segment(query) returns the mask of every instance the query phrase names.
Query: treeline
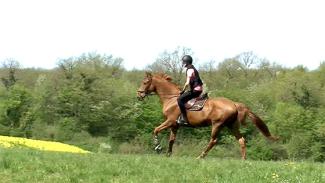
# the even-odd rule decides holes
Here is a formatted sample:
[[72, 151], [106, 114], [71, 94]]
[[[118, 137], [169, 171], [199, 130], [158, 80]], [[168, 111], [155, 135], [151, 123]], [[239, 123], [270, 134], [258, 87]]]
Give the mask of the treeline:
[[[51, 70], [33, 69], [21, 69], [17, 60], [4, 60], [0, 73], [1, 80], [0, 93], [0, 135], [20, 136], [30, 138], [60, 141], [75, 144], [92, 151], [128, 153], [153, 153], [151, 136], [153, 129], [163, 121], [161, 106], [157, 97], [153, 96], [142, 102], [136, 100], [136, 92], [144, 75], [144, 70], [135, 70], [129, 71], [124, 69], [121, 58], [93, 53], [89, 53], [76, 57], [61, 60], [56, 68]], [[271, 143], [264, 139], [253, 125], [248, 122], [248, 126], [240, 128], [248, 142], [248, 158], [255, 159], [272, 160], [287, 159], [325, 161], [325, 63], [321, 64], [316, 70], [310, 71], [304, 67], [286, 68], [258, 57], [251, 52], [246, 52], [217, 64], [213, 62], [198, 64], [194, 63], [199, 69], [205, 85], [205, 89], [211, 97], [223, 96], [246, 104], [266, 122], [273, 134], [280, 136], [281, 140], [276, 143]], [[202, 128], [198, 129], [182, 128], [179, 132], [175, 149], [176, 155], [192, 155], [202, 150], [209, 138], [210, 128]], [[172, 52], [163, 52], [152, 65], [148, 65], [147, 70], [154, 72], [165, 72], [173, 77], [175, 83], [182, 84], [184, 77], [180, 63], [181, 55], [187, 53], [192, 54], [191, 50], [186, 48], [178, 48]], [[219, 143], [209, 156], [232, 157], [239, 157], [239, 145], [226, 129], [221, 134]], [[159, 136], [167, 140], [168, 130]]]

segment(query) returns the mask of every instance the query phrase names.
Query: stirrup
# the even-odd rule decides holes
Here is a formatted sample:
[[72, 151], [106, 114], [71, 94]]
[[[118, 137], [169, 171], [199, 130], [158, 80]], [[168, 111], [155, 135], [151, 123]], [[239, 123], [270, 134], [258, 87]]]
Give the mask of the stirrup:
[[177, 120], [177, 122], [176, 120], [177, 124], [187, 126], [191, 125], [182, 117], [184, 116], [180, 115]]

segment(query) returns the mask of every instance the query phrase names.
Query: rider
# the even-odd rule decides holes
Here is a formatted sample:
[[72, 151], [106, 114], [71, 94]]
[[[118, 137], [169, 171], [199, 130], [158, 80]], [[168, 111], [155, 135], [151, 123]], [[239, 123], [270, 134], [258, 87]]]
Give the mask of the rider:
[[[180, 92], [180, 96], [177, 101], [181, 112], [181, 115], [178, 121], [178, 123], [184, 125], [188, 125], [188, 121], [185, 104], [190, 100], [194, 98], [199, 97], [202, 92], [203, 88], [203, 84], [202, 80], [201, 80], [198, 72], [194, 66], [192, 64], [193, 58], [189, 55], [184, 55], [182, 58], [182, 65], [187, 68], [186, 73], [186, 82], [184, 86], [182, 91]], [[186, 91], [188, 87], [190, 87], [190, 91]]]

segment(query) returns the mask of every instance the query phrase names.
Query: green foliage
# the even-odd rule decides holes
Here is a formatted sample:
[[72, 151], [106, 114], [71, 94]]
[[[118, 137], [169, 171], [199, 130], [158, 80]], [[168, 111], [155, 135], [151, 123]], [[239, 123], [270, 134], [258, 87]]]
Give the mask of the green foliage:
[[282, 103], [278, 103], [274, 112], [273, 126], [275, 126], [275, 133], [276, 133], [280, 136], [283, 141], [285, 141], [289, 140], [292, 136], [293, 135], [299, 133], [307, 134], [311, 133], [316, 124], [315, 121], [316, 116], [315, 111], [311, 110], [307, 110], [300, 106], [290, 104]]
[[0, 124], [0, 135], [7, 136], [11, 135], [10, 134], [10, 128], [7, 126]]
[[274, 156], [279, 154], [274, 154], [274, 152], [273, 148], [275, 148], [273, 144], [273, 146], [269, 143], [271, 142], [266, 142], [266, 140], [262, 138], [257, 138], [249, 141], [247, 145], [248, 147], [247, 153], [250, 159], [259, 160], [276, 160], [281, 159], [284, 157]]
[[299, 160], [307, 159], [311, 156], [312, 152], [310, 147], [312, 147], [312, 136], [304, 134], [298, 134], [300, 133], [293, 135], [290, 139], [290, 140], [287, 144], [289, 157], [290, 159]]
[[23, 87], [18, 85], [14, 85], [9, 88], [3, 94], [3, 105], [0, 105], [2, 113], [0, 115], [0, 122], [3, 127], [9, 131], [7, 132], [2, 132], [2, 134], [8, 134], [13, 136], [30, 137], [32, 136], [31, 132], [32, 124], [33, 126], [34, 117], [32, 113], [33, 98], [31, 94], [27, 89]]
[[135, 120], [139, 135], [152, 133], [154, 128], [163, 122], [162, 107], [160, 103], [159, 104], [159, 99], [155, 97], [147, 97], [143, 103], [137, 105], [139, 109], [138, 113], [139, 115]]
[[74, 134], [75, 133], [79, 131], [78, 128], [76, 120], [73, 118], [65, 117], [67, 118], [62, 118], [59, 122], [59, 127], [58, 131], [57, 138], [59, 141], [67, 141], [72, 139]]
[[7, 120], [3, 122], [3, 124], [12, 126], [13, 127], [19, 127], [20, 125], [20, 120], [25, 114], [30, 109], [32, 100], [31, 96], [28, 91], [24, 88], [23, 87], [15, 86], [8, 91], [6, 95], [5, 106], [4, 104], [5, 110], [4, 118]]
[[19, 63], [17, 61], [9, 59], [3, 63], [5, 70], [7, 70], [8, 73], [6, 77], [1, 77], [2, 84], [8, 89], [9, 89], [13, 86], [14, 86], [17, 81], [17, 79], [16, 72], [19, 67]]
[[314, 142], [312, 146], [311, 147], [311, 154], [310, 159], [314, 161], [323, 162], [325, 161], [325, 145], [323, 139], [322, 141], [318, 141]]
[[35, 120], [35, 122], [33, 124], [32, 130], [33, 138], [38, 139], [40, 139], [54, 141], [56, 140], [59, 129], [59, 127], [58, 126], [50, 125], [47, 124], [42, 121], [38, 120]]
[[[0, 134], [73, 143], [95, 152], [109, 153], [113, 152], [151, 154], [153, 148], [152, 135], [154, 128], [164, 121], [162, 113], [162, 106], [157, 96], [150, 96], [141, 102], [136, 100], [136, 92], [144, 75], [144, 70], [126, 71], [122, 65], [123, 59], [95, 53], [89, 53], [78, 56], [60, 60], [57, 68], [50, 70], [28, 69], [20, 69], [18, 62], [8, 62], [0, 71], [0, 77], [2, 81], [0, 88]], [[325, 123], [324, 119], [325, 109], [325, 68], [323, 62], [315, 71], [309, 71], [300, 65], [294, 68], [284, 68], [263, 58], [259, 58], [251, 52], [245, 52], [216, 64], [212, 61], [200, 66], [194, 61], [204, 82], [204, 87], [211, 97], [226, 97], [234, 101], [244, 103], [268, 125], [271, 133], [281, 137], [278, 143], [271, 143], [265, 140], [255, 126], [247, 120], [248, 125], [240, 129], [248, 143], [248, 159], [277, 160], [290, 159], [320, 161], [325, 162]], [[197, 156], [208, 143], [211, 127], [194, 129], [190, 128], [179, 128], [174, 150], [176, 156]], [[183, 84], [184, 74], [179, 64], [180, 55], [187, 53], [192, 53], [191, 49], [178, 47], [174, 52], [164, 51], [155, 62], [147, 67], [154, 71], [163, 71], [171, 75], [176, 83]], [[218, 135], [219, 143], [208, 155], [219, 157], [240, 158], [239, 144], [228, 130], [224, 130]], [[168, 143], [169, 130], [165, 130], [160, 134], [159, 138], [166, 149]]]

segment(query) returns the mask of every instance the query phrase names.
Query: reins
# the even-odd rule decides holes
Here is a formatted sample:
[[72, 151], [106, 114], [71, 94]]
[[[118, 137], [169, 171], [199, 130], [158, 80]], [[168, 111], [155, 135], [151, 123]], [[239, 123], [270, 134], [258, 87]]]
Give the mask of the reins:
[[[172, 96], [167, 99], [169, 99], [177, 97], [181, 96], [180, 95], [172, 94], [160, 94], [162, 96]], [[149, 95], [159, 95], [155, 93], [154, 93], [150, 93]]]
[[[179, 97], [181, 95], [177, 94], [179, 95], [175, 94], [159, 94], [160, 95], [163, 96], [172, 96], [167, 99], [170, 99], [175, 97]], [[158, 95], [155, 93], [149, 93], [145, 91], [138, 90], [138, 92], [146, 94], [145, 95], [145, 97], [148, 96]]]

